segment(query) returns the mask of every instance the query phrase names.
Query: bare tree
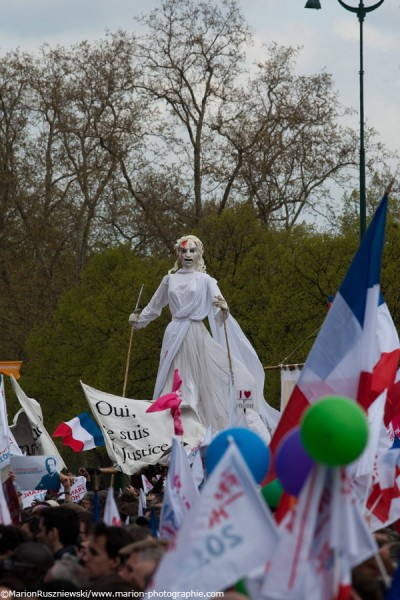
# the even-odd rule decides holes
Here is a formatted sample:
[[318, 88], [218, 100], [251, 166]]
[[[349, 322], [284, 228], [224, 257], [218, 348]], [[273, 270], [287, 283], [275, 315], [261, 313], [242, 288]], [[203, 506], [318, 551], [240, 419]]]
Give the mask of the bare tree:
[[234, 91], [233, 84], [243, 68], [244, 48], [251, 40], [250, 31], [235, 0], [224, 0], [218, 3], [189, 0], [165, 0], [160, 7], [142, 19], [149, 31], [139, 43], [140, 55], [144, 68], [143, 88], [152, 96], [166, 103], [181, 128], [181, 133], [177, 130], [174, 142], [182, 151], [181, 160], [189, 156], [193, 180], [194, 213], [197, 221], [201, 218], [203, 206], [202, 188], [203, 176], [203, 155], [206, 143], [211, 143], [214, 136], [209, 128], [210, 116]]
[[315, 208], [321, 212], [326, 208], [329, 195], [327, 184], [334, 182], [342, 184], [349, 179], [349, 168], [357, 166], [357, 139], [353, 131], [340, 125], [340, 118], [347, 112], [340, 107], [329, 74], [322, 73], [311, 76], [297, 76], [294, 71], [296, 50], [272, 45], [269, 49], [267, 59], [258, 65], [240, 95], [240, 103], [235, 108], [222, 106], [214, 126], [227, 142], [223, 155], [225, 160], [214, 173], [216, 181], [224, 178], [228, 181], [218, 207], [219, 213], [226, 207], [232, 194], [236, 202], [241, 198], [255, 206], [261, 221], [267, 226], [277, 226], [292, 227], [303, 214], [305, 208]]

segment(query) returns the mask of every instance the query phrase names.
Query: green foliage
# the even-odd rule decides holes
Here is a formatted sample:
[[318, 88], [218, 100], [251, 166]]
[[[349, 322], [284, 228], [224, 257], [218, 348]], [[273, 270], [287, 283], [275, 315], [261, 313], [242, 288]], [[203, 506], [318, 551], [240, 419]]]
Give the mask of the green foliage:
[[[113, 394], [122, 395], [125, 371], [130, 335], [128, 316], [133, 311], [140, 288], [144, 284], [141, 306], [147, 303], [155, 289], [155, 284], [166, 272], [168, 264], [150, 259], [139, 259], [133, 252], [123, 248], [110, 250], [100, 255], [93, 257], [83, 275], [81, 283], [63, 296], [51, 320], [45, 326], [35, 329], [29, 338], [27, 346], [30, 359], [26, 369], [24, 384], [31, 395], [44, 402], [46, 415], [52, 425], [74, 416], [79, 412], [88, 408], [79, 381]], [[157, 365], [163, 325], [162, 318], [148, 336], [147, 331], [135, 332], [133, 336], [127, 397], [148, 398], [152, 396], [153, 376]], [[64, 409], [60, 415], [60, 405]]]
[[[304, 362], [327, 313], [328, 297], [335, 295], [358, 247], [358, 231], [344, 227], [336, 233], [320, 232], [304, 225], [285, 231], [265, 230], [254, 217], [253, 208], [243, 206], [227, 210], [219, 217], [206, 215], [195, 232], [205, 245], [205, 260], [208, 273], [216, 278], [232, 313], [255, 348], [266, 371], [265, 397], [273, 406], [280, 407], [280, 369], [268, 369], [277, 365]], [[24, 365], [21, 385], [28, 395], [41, 401], [47, 430], [51, 432], [60, 422], [88, 409], [79, 381], [112, 394], [122, 396], [127, 355], [131, 333], [127, 317], [133, 311], [140, 286], [144, 284], [141, 308], [145, 306], [174, 261], [173, 255], [167, 260], [156, 257], [140, 257], [124, 246], [92, 257], [78, 285], [63, 295], [53, 316], [44, 326], [38, 326], [31, 334], [27, 344], [28, 362]], [[126, 398], [151, 399], [158, 366], [163, 333], [169, 318], [167, 309], [159, 318], [144, 329], [133, 332]], [[400, 295], [397, 284], [397, 267], [400, 257], [400, 235], [398, 214], [389, 217], [383, 264], [382, 288], [396, 324], [400, 318]]]

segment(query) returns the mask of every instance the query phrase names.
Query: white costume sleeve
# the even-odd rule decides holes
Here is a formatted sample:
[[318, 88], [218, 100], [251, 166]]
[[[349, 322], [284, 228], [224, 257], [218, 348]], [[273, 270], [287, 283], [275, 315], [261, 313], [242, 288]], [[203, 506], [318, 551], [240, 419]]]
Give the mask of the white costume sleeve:
[[154, 294], [147, 306], [143, 310], [140, 314], [137, 324], [137, 329], [145, 328], [149, 323], [157, 318], [161, 314], [162, 310], [168, 303], [168, 285], [169, 275], [165, 275], [160, 285]]

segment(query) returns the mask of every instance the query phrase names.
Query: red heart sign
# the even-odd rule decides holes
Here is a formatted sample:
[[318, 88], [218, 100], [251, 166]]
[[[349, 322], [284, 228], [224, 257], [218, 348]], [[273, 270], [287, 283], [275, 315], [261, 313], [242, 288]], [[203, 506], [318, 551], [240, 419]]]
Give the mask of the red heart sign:
[[244, 391], [244, 395], [247, 399], [248, 398], [251, 396], [251, 391]]

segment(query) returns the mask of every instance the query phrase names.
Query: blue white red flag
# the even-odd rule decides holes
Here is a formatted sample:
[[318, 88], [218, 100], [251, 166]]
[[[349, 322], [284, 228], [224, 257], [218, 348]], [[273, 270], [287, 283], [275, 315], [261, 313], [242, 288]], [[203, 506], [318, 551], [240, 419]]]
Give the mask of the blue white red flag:
[[83, 412], [69, 421], [61, 423], [56, 429], [52, 435], [52, 437], [63, 437], [63, 445], [71, 447], [76, 452], [86, 451], [96, 447], [104, 445], [104, 439], [100, 429], [87, 412]]
[[311, 350], [300, 376], [283, 413], [271, 441], [270, 448], [273, 455], [283, 436], [298, 424], [305, 410], [316, 401], [328, 395], [341, 395], [354, 399], [367, 411], [374, 401], [383, 392], [393, 387], [398, 366], [400, 349], [399, 339], [386, 305], [383, 300], [380, 288], [381, 261], [385, 230], [387, 206], [387, 194], [385, 193], [334, 300]]

